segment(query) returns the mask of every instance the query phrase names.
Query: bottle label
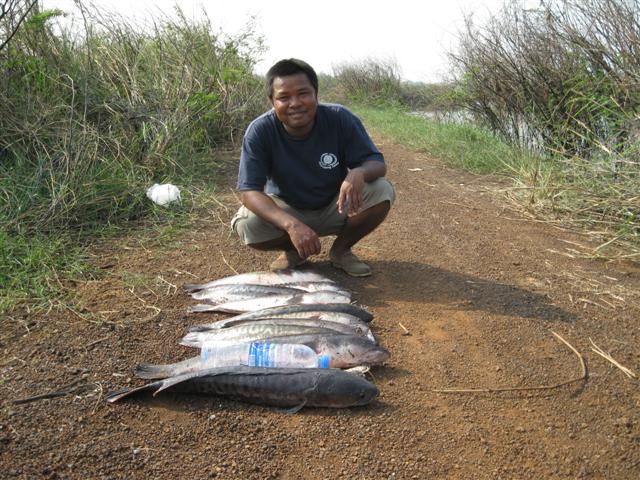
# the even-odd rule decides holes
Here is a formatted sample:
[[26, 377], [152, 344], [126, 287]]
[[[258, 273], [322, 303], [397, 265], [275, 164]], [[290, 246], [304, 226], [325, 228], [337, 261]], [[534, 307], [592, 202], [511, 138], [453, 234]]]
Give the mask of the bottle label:
[[250, 365], [258, 367], [271, 367], [270, 356], [271, 349], [275, 346], [268, 342], [253, 342], [250, 347]]

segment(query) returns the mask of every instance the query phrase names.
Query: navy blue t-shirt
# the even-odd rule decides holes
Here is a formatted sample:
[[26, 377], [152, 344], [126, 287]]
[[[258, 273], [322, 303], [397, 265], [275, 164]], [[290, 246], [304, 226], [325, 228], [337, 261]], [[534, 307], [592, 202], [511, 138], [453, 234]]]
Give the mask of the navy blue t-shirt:
[[255, 190], [277, 195], [290, 205], [302, 209], [317, 209], [328, 205], [339, 191], [342, 182], [346, 176], [348, 168], [356, 168], [369, 159], [384, 162], [383, 156], [372, 142], [360, 120], [345, 107], [333, 104], [318, 104], [314, 127], [307, 137], [301, 139], [289, 135], [273, 110], [265, 113], [253, 121], [248, 127], [243, 140], [237, 186], [238, 191]]

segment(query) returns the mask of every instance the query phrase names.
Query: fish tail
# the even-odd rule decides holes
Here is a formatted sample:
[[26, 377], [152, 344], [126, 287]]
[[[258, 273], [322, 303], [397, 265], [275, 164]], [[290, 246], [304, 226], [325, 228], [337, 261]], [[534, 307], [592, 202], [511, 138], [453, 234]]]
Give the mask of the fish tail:
[[154, 382], [139, 387], [133, 388], [125, 388], [111, 392], [106, 395], [105, 400], [109, 403], [114, 403], [122, 399], [139, 393], [144, 391], [153, 390], [160, 386], [162, 382]]
[[194, 292], [200, 290], [203, 288], [202, 284], [183, 284], [183, 289], [186, 290], [184, 291], [189, 293]]
[[216, 306], [212, 305], [204, 304], [198, 304], [194, 306], [193, 306], [188, 309], [189, 312], [194, 313], [200, 312], [215, 311], [217, 310]]
[[200, 347], [201, 342], [201, 338], [198, 334], [194, 332], [195, 333], [188, 333], [184, 336], [180, 342], [180, 345], [191, 347]]
[[161, 379], [166, 378], [172, 376], [172, 371], [170, 365], [139, 364], [134, 368], [134, 373], [137, 377], [147, 379]]

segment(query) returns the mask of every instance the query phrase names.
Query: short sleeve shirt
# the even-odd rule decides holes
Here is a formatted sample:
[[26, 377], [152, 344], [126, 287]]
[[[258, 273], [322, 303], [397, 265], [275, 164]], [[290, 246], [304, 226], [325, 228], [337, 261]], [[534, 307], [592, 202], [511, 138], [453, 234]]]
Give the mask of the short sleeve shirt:
[[256, 190], [276, 195], [292, 206], [302, 209], [319, 209], [329, 204], [338, 192], [349, 168], [355, 168], [370, 160], [384, 162], [384, 158], [370, 138], [360, 120], [344, 106], [332, 104], [318, 104], [313, 129], [307, 137], [301, 139], [289, 135], [273, 110], [265, 113], [253, 121], [248, 127], [243, 140], [237, 186], [238, 191]]

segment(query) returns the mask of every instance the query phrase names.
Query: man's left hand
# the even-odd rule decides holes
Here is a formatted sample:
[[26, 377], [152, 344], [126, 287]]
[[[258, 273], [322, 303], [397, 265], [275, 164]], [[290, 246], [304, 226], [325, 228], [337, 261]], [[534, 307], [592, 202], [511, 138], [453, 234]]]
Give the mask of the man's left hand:
[[364, 173], [361, 168], [350, 169], [341, 186], [337, 204], [338, 212], [341, 214], [345, 213], [349, 216], [354, 216], [359, 212], [363, 205], [363, 194], [365, 182]]

